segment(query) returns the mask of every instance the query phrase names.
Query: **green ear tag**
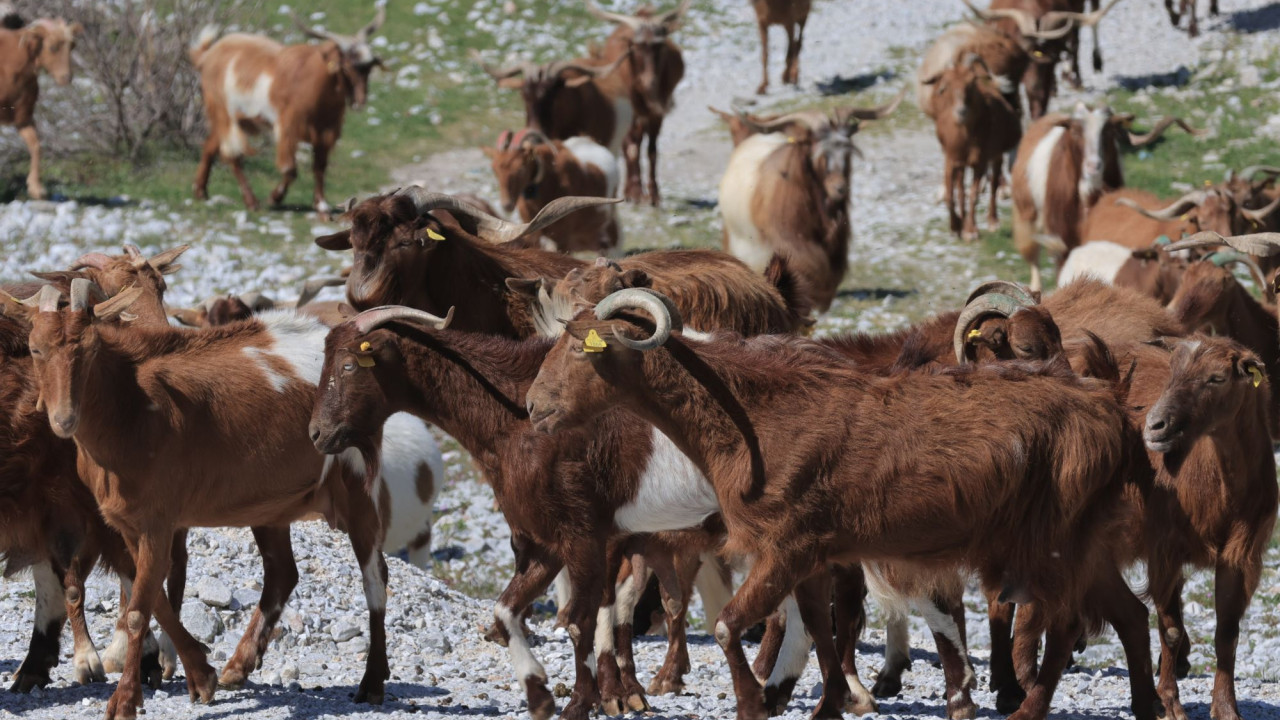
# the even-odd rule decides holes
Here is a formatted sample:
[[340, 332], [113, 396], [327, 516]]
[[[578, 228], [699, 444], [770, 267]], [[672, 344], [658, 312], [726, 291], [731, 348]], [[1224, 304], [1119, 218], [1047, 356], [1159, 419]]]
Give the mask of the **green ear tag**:
[[583, 352], [592, 353], [597, 353], [601, 352], [608, 347], [607, 343], [600, 337], [595, 329], [591, 329], [584, 340], [583, 347]]
[[437, 242], [446, 240], [446, 237], [441, 234], [430, 228], [426, 228], [426, 233], [427, 237], [432, 240]]
[[1259, 368], [1251, 366], [1248, 369], [1253, 378], [1253, 385], [1255, 388], [1259, 387], [1263, 379], [1263, 374]]

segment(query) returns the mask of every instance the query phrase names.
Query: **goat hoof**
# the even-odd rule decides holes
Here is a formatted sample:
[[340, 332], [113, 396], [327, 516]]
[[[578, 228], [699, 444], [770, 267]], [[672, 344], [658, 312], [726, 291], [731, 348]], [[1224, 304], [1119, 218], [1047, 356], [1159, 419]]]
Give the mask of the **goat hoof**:
[[587, 720], [597, 704], [589, 699], [585, 699], [581, 697], [574, 697], [565, 708], [561, 715], [561, 720]]
[[601, 701], [601, 707], [603, 714], [610, 716], [615, 716], [622, 715], [624, 711], [624, 706], [621, 698], [608, 698]]
[[161, 688], [163, 680], [163, 672], [158, 665], [144, 674], [147, 684], [153, 691]]
[[243, 688], [247, 680], [247, 674], [241, 668], [228, 665], [223, 671], [218, 679], [218, 687], [227, 690], [238, 690]]
[[685, 690], [685, 686], [682, 681], [662, 678], [655, 678], [650, 684], [647, 690], [649, 695], [681, 695]]
[[355, 703], [379, 706], [383, 704], [385, 696], [385, 688], [381, 682], [376, 683], [365, 681], [361, 685], [355, 694], [353, 699]]
[[88, 660], [77, 660], [75, 670], [75, 682], [80, 685], [88, 685], [93, 683], [106, 681], [106, 675], [101, 661], [95, 653]]
[[901, 693], [902, 685], [900, 677], [887, 675], [882, 677], [878, 677], [871, 690], [873, 696], [879, 698], [884, 698], [895, 697]]
[[638, 712], [645, 712], [651, 710], [644, 695], [636, 693], [628, 696], [625, 701], [626, 705], [631, 711]]
[[20, 670], [15, 676], [14, 680], [9, 689], [9, 692], [25, 694], [30, 692], [36, 688], [44, 688], [52, 681], [47, 671], [41, 672], [28, 672]]
[[137, 714], [137, 707], [134, 700], [124, 700], [119, 697], [119, 689], [109, 700], [105, 716], [105, 720], [136, 720]]
[[870, 697], [861, 697], [851, 694], [845, 704], [844, 710], [856, 716], [860, 716], [879, 713], [878, 704]]
[[1016, 712], [1021, 706], [1026, 697], [1026, 693], [1024, 689], [1016, 683], [1012, 683], [1000, 689], [997, 693], [996, 704], [996, 708], [999, 713], [1006, 715]]
[[785, 678], [776, 686], [767, 685], [764, 690], [765, 707], [771, 717], [783, 714], [791, 699], [797, 678]]
[[1211, 720], [1241, 720], [1233, 702], [1225, 701], [1216, 701], [1211, 705], [1210, 714]]
[[768, 86], [767, 82], [760, 84], [756, 90], [756, 95], [765, 95], [767, 91]]
[[948, 702], [947, 717], [951, 720], [975, 720], [978, 709], [971, 699], [966, 695], [962, 700], [953, 704]]
[[531, 677], [526, 679], [524, 683], [526, 697], [529, 709], [529, 714], [533, 720], [548, 720], [555, 714], [555, 700], [544, 684], [538, 677]]

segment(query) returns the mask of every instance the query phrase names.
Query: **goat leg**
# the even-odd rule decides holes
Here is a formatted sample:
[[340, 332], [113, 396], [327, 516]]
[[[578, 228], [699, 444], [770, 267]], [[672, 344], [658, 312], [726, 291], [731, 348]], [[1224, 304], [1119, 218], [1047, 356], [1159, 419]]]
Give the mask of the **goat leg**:
[[997, 694], [996, 707], [1001, 714], [1009, 714], [1016, 711], [1026, 696], [1025, 691], [1020, 684], [1014, 669], [1013, 652], [1013, 629], [1015, 605], [998, 601], [996, 592], [988, 593], [988, 620], [990, 628], [991, 642], [990, 671], [990, 690]]
[[196, 200], [207, 200], [208, 196], [207, 188], [209, 176], [215, 159], [220, 151], [220, 139], [215, 135], [211, 133], [203, 145], [195, 179], [193, 183], [193, 194]]
[[[627, 698], [615, 642], [615, 626], [621, 622], [616, 619], [618, 608], [616, 582], [606, 582], [603, 586], [595, 627], [594, 644], [597, 665], [596, 680], [599, 690], [601, 707], [606, 715], [621, 715], [631, 704], [638, 704], [648, 709], [637, 679], [634, 688], [638, 694], [637, 699]], [[620, 578], [624, 559], [623, 542], [611, 539], [607, 544], [605, 559], [606, 578]]]
[[944, 671], [947, 703], [947, 717], [951, 720], [972, 720], [976, 715], [976, 707], [969, 693], [976, 684], [976, 676], [968, 658], [962, 597], [949, 597], [936, 593], [926, 600], [915, 600], [913, 604], [929, 624]]
[[[813, 637], [823, 681], [823, 693], [812, 714], [812, 718], [838, 718], [842, 717], [850, 687], [842, 672], [842, 664], [833, 639], [831, 604], [832, 575], [827, 568], [822, 568], [795, 587], [796, 602], [807, 632]], [[856, 704], [871, 702], [874, 709], [874, 702], [867, 691], [857, 682], [864, 696]]]
[[84, 580], [97, 561], [97, 551], [88, 550], [89, 543], [85, 543], [72, 558], [63, 577], [63, 582], [65, 605], [73, 636], [73, 664], [76, 683], [83, 685], [107, 680], [103, 664], [88, 628], [84, 613], [85, 584]]
[[40, 172], [41, 154], [38, 134], [34, 123], [19, 129], [19, 133], [27, 146], [30, 157], [30, 167], [27, 182], [28, 194], [32, 200], [43, 200], [46, 196], [46, 191], [40, 180]]
[[[1211, 720], [1240, 720], [1235, 691], [1235, 664], [1240, 622], [1249, 603], [1252, 592], [1243, 570], [1219, 560], [1215, 575], [1215, 607], [1217, 622], [1215, 633], [1215, 650], [1217, 662], [1210, 712]], [[1254, 578], [1259, 574], [1255, 571]]]
[[778, 613], [781, 617], [783, 630], [776, 658], [764, 688], [765, 706], [771, 715], [782, 715], [790, 701], [796, 685], [808, 663], [810, 647], [813, 639], [808, 633], [795, 596], [791, 595], [786, 598]]
[[803, 571], [805, 554], [794, 557], [761, 556], [747, 575], [743, 584], [718, 617], [714, 627], [714, 637], [725, 653], [732, 677], [737, 705], [737, 720], [763, 720], [768, 717], [761, 688], [752, 673], [741, 644], [741, 634], [743, 630], [767, 616], [786, 600]]
[[43, 688], [51, 682], [50, 671], [59, 661], [60, 634], [67, 617], [64, 603], [62, 582], [50, 560], [46, 559], [32, 566], [36, 603], [34, 625], [27, 655], [14, 676], [10, 691], [24, 693], [29, 692], [35, 688]]
[[624, 198], [631, 203], [641, 203], [643, 199], [640, 158], [640, 148], [643, 141], [644, 129], [643, 120], [639, 117], [635, 117], [623, 140], [623, 152], [625, 164], [625, 179]]
[[1149, 590], [1156, 610], [1161, 650], [1159, 677], [1157, 692], [1166, 709], [1169, 720], [1186, 720], [1187, 716], [1181, 704], [1176, 676], [1177, 654], [1182, 644], [1189, 642], [1182, 622], [1181, 591], [1183, 584], [1180, 558], [1169, 557], [1170, 553], [1160, 553], [1155, 546], [1149, 548], [1148, 559]]
[[762, 95], [766, 93], [769, 85], [768, 66], [768, 26], [763, 18], [758, 18], [758, 28], [761, 41], [762, 73], [762, 80], [756, 91], [757, 94]]
[[[1009, 716], [1009, 720], [1044, 720], [1047, 716], [1054, 692], [1062, 674], [1070, 662], [1072, 649], [1083, 628], [1077, 615], [1069, 613], [1067, 618], [1059, 619], [1050, 625], [1047, 633], [1044, 657], [1033, 684], [1028, 690], [1027, 697], [1018, 711]], [[1038, 637], [1040, 632], [1033, 632]]]
[[911, 667], [908, 618], [904, 613], [891, 611], [885, 608], [886, 635], [884, 664], [878, 674], [871, 693], [877, 698], [896, 697], [901, 692], [902, 684], [901, 677], [903, 672]]
[[684, 692], [683, 674], [689, 670], [686, 630], [687, 624], [687, 610], [695, 579], [700, 571], [701, 559], [700, 553], [675, 551], [671, 553], [654, 553], [649, 560], [658, 578], [667, 628], [668, 648], [663, 664], [651, 682], [648, 691], [650, 695], [677, 694]]
[[[764, 628], [755, 659], [752, 665], [753, 673], [762, 686], [766, 683], [777, 664], [786, 632], [785, 621], [785, 614], [779, 610], [771, 614], [764, 622]], [[708, 615], [707, 620], [709, 625], [714, 625], [715, 617]]]
[[363, 590], [369, 614], [369, 631], [370, 647], [367, 655], [364, 675], [353, 699], [356, 703], [383, 704], [386, 682], [390, 675], [386, 649], [385, 618], [387, 594], [388, 570], [381, 550], [384, 538], [383, 524], [371, 497], [364, 491], [362, 477], [353, 476], [345, 478], [349, 510], [351, 514], [350, 541], [361, 570]]
[[616, 651], [616, 667], [619, 674], [625, 706], [631, 710], [639, 712], [649, 709], [643, 687], [636, 676], [633, 648], [633, 624], [636, 605], [648, 582], [650, 574], [643, 553], [634, 553], [630, 559], [630, 563], [624, 563], [623, 573], [618, 576], [620, 581], [617, 585], [613, 632]]
[[232, 656], [219, 676], [219, 685], [225, 688], [241, 688], [254, 669], [261, 667], [262, 660], [284, 606], [298, 582], [298, 572], [292, 549], [289, 528], [256, 528], [252, 530], [263, 564], [263, 592], [246, 629]]
[[[597, 677], [588, 664], [593, 654], [596, 655], [597, 669], [608, 666], [600, 660], [601, 650], [608, 650], [610, 664], [617, 666], [612, 656], [612, 590], [602, 578], [601, 568], [609, 572], [603, 577], [616, 578], [617, 563], [607, 562], [608, 551], [589, 540], [567, 549], [565, 558], [572, 586], [572, 592], [569, 608], [569, 633], [574, 646], [575, 684], [570, 701], [561, 714], [562, 720], [586, 720], [592, 711], [601, 704], [601, 687], [597, 683]], [[597, 623], [601, 617], [609, 620], [604, 632], [598, 632]], [[603, 603], [608, 592], [608, 606]]]
[[1155, 720], [1157, 715], [1164, 715], [1164, 708], [1156, 706], [1159, 702], [1152, 679], [1151, 659], [1149, 646], [1148, 613], [1145, 604], [1132, 593], [1117, 568], [1111, 566], [1102, 571], [1103, 575], [1090, 588], [1087, 600], [1116, 631], [1124, 648], [1128, 665], [1131, 688], [1132, 709], [1136, 720]]
[[648, 168], [648, 200], [650, 205], [656, 208], [660, 206], [660, 197], [657, 179], [658, 139], [664, 119], [662, 115], [655, 115], [646, 119], [644, 125], [646, 134], [648, 138], [647, 148]]
[[[182, 605], [184, 600], [189, 558], [187, 547], [188, 529], [183, 528], [175, 532], [171, 554], [170, 568], [166, 582], [166, 592], [170, 606], [180, 619]], [[161, 678], [165, 680], [172, 679], [176, 672], [177, 666], [176, 648], [166, 634], [162, 633], [158, 639], [159, 651], [158, 661], [160, 665]]]
[[499, 642], [508, 648], [517, 681], [524, 687], [530, 715], [534, 720], [548, 720], [555, 712], [554, 698], [546, 687], [547, 677], [545, 670], [532, 653], [518, 613], [544, 591], [550, 581], [561, 570], [561, 563], [526, 537], [518, 539], [513, 533], [512, 546], [522, 548], [516, 555], [516, 572], [495, 603], [495, 631], [500, 635]]
[[879, 711], [871, 692], [866, 689], [859, 677], [856, 665], [856, 645], [866, 621], [864, 604], [867, 592], [862, 566], [857, 564], [850, 566], [833, 566], [830, 571], [832, 582], [831, 601], [835, 626], [836, 651], [840, 659], [840, 665], [850, 694], [846, 710], [858, 716]]

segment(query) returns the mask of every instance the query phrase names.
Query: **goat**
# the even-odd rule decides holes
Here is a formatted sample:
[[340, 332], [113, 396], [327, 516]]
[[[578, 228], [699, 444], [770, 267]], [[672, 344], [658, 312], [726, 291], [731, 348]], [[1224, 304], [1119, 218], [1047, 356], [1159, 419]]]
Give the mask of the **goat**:
[[648, 198], [651, 205], [658, 207], [660, 200], [657, 178], [657, 142], [665, 116], [674, 106], [674, 90], [684, 76], [684, 64], [680, 49], [668, 38], [678, 27], [693, 0], [684, 0], [673, 10], [657, 13], [649, 6], [642, 7], [633, 15], [604, 12], [593, 2], [587, 0], [586, 7], [593, 16], [618, 26], [606, 41], [600, 59], [607, 63], [625, 55], [628, 62], [617, 71], [625, 77], [630, 77], [634, 115], [632, 126], [625, 140], [623, 155], [627, 162], [625, 194], [627, 201], [639, 202], [645, 197], [641, 189], [640, 146], [648, 136]]
[[495, 67], [481, 62], [482, 67], [497, 83], [500, 88], [519, 89], [525, 106], [525, 126], [550, 138], [562, 140], [581, 135], [592, 139], [615, 154], [621, 153], [636, 116], [630, 80], [616, 72], [627, 55], [620, 55], [611, 62], [603, 63], [593, 60], [554, 61], [539, 66], [527, 61], [504, 67]]
[[1139, 136], [1126, 129], [1135, 121], [1132, 114], [1114, 114], [1107, 105], [1092, 109], [1079, 103], [1072, 115], [1055, 114], [1047, 115], [1032, 123], [1021, 139], [1012, 175], [1014, 245], [1030, 267], [1030, 288], [1038, 292], [1042, 287], [1039, 260], [1041, 244], [1048, 248], [1059, 264], [1068, 252], [1080, 244], [1081, 225], [1104, 192], [1118, 189], [1125, 184], [1118, 150], [1123, 131], [1132, 147], [1142, 147], [1155, 141], [1174, 123], [1192, 135], [1203, 134], [1178, 118], [1165, 117], [1148, 133]]
[[[24, 26], [15, 21], [16, 28], [0, 27], [0, 88], [0, 123], [14, 126], [27, 147], [30, 157], [29, 171], [26, 182], [30, 199], [41, 200], [46, 197], [46, 190], [40, 179], [40, 145], [34, 115], [39, 93], [38, 74], [44, 69], [60, 87], [68, 85], [72, 79], [71, 56], [77, 37], [83, 33], [83, 27], [79, 22], [68, 23], [62, 19], [40, 19]], [[6, 15], [6, 21], [17, 16]]]
[[[741, 717], [765, 717], [762, 696], [741, 649], [740, 631], [773, 609], [792, 589], [807, 627], [829, 628], [827, 597], [820, 592], [826, 563], [927, 556], [932, 564], [961, 564], [978, 569], [986, 585], [1012, 587], [1036, 600], [1039, 620], [1051, 629], [1049, 657], [1022, 710], [1030, 717], [1044, 718], [1054, 681], [1065, 665], [1084, 601], [1117, 624], [1132, 666], [1135, 716], [1153, 718], [1145, 610], [1109, 561], [1108, 531], [1119, 520], [1110, 509], [1141, 451], [1137, 435], [1126, 423], [1121, 392], [1082, 381], [1058, 365], [1028, 365], [1013, 373], [962, 370], [878, 379], [851, 368], [842, 357], [818, 351], [809, 341], [773, 336], [744, 339], [716, 336], [701, 342], [677, 335], [678, 318], [658, 297], [632, 288], [604, 299], [590, 316], [579, 314], [547, 356], [526, 400], [533, 427], [554, 433], [592, 422], [606, 409], [622, 407], [654, 423], [694, 459], [716, 491], [729, 536], [728, 551], [750, 555], [755, 562], [746, 580], [717, 620], [715, 635], [729, 660]], [[838, 712], [846, 685], [838, 682], [839, 665], [828, 633], [815, 632], [825, 683], [816, 715]], [[1000, 410], [982, 418], [980, 435], [968, 429], [972, 414], [956, 412], [973, 392]], [[1050, 486], [1072, 523], [1038, 515], [1036, 494]], [[1025, 459], [1043, 452], [1081, 460], [1055, 472]], [[983, 437], [983, 451], [955, 455], [955, 437]], [[913, 478], [947, 479], [947, 492], [922, 492]], [[939, 647], [948, 676], [960, 670], [956, 648]], [[910, 453], [884, 449], [903, 437], [927, 445]], [[1049, 557], [1052, 547], [1070, 547], [1076, 555], [1070, 564]], [[654, 317], [653, 326], [618, 313], [637, 308]], [[1056, 419], [1066, 412], [1081, 423], [1063, 433]], [[885, 466], [886, 458], [908, 458], [909, 464]], [[1001, 537], [1005, 530], [1024, 540], [1016, 543]], [[871, 494], [884, 502], [852, 502]], [[1003, 452], [1004, 443], [1018, 446], [1020, 452]]]
[[768, 28], [773, 25], [782, 25], [787, 35], [787, 47], [785, 64], [782, 80], [783, 84], [799, 85], [799, 56], [802, 48], [804, 28], [811, 8], [811, 0], [751, 0], [756, 17], [761, 43], [762, 80], [755, 93], [761, 95], [766, 94], [769, 83], [768, 56]]
[[[989, 179], [990, 195], [987, 220], [989, 229], [998, 229], [997, 202], [1001, 162], [1005, 153], [1016, 147], [1021, 137], [1020, 113], [1010, 104], [980, 56], [970, 52], [941, 73], [922, 80], [921, 84], [934, 90], [929, 105], [935, 115], [935, 131], [945, 158], [945, 191], [951, 230], [966, 241], [977, 240], [976, 216], [978, 196], [984, 179]], [[972, 171], [972, 187], [966, 207], [965, 176], [967, 168]]]
[[[1141, 523], [1129, 533], [1140, 538], [1130, 560], [1147, 560], [1149, 592], [1156, 606], [1162, 651], [1159, 693], [1171, 717], [1183, 717], [1175, 676], [1188, 672], [1189, 641], [1181, 620], [1182, 568], [1187, 565], [1216, 568], [1215, 605], [1219, 616], [1214, 645], [1218, 662], [1210, 710], [1215, 718], [1239, 718], [1234, 689], [1234, 661], [1240, 620], [1260, 579], [1263, 555], [1270, 540], [1278, 503], [1268, 407], [1272, 402], [1263, 360], [1231, 339], [1191, 336], [1119, 346], [1118, 357], [1135, 367], [1129, 395], [1131, 426], [1143, 434], [1150, 465], [1155, 470], [1154, 484], [1140, 494], [1126, 493], [1126, 499], [1136, 510], [1132, 523]], [[1015, 301], [999, 312], [1008, 316], [1008, 347], [1013, 358], [1036, 358], [1063, 349], [1061, 340], [1044, 336], [1039, 322], [1017, 322], [1020, 317], [1053, 319], [1041, 308], [1025, 308]], [[1198, 274], [1197, 267], [1214, 268], [1212, 263], [1193, 263], [1188, 272]], [[966, 324], [957, 327], [957, 353]], [[1029, 673], [1035, 662], [1022, 662], [1022, 672]], [[1078, 340], [1080, 335], [1063, 331], [1064, 339]], [[961, 316], [977, 317], [967, 309]]]
[[[504, 210], [510, 212], [518, 208], [522, 219], [527, 223], [551, 201], [564, 196], [615, 197], [619, 186], [619, 169], [615, 158], [608, 150], [584, 135], [554, 142], [538, 132], [526, 129], [514, 134], [509, 131], [502, 133], [495, 147], [484, 146], [483, 151], [491, 160], [492, 168], [498, 183]], [[589, 211], [575, 213], [559, 221], [542, 232], [559, 251], [566, 252], [607, 252], [621, 245], [621, 232], [614, 205], [604, 205]]]
[[[576, 679], [573, 696], [561, 717], [580, 718], [602, 700], [607, 714], [647, 708], [642, 688], [619, 677], [613, 642], [614, 586], [602, 578], [614, 578], [621, 546], [609, 540], [617, 528], [627, 534], [696, 529], [718, 511], [716, 497], [701, 475], [665, 436], [625, 413], [616, 411], [588, 430], [568, 438], [553, 438], [532, 429], [520, 402], [552, 341], [534, 338], [522, 341], [439, 329], [448, 321], [408, 307], [371, 309], [333, 330], [328, 339], [321, 393], [317, 396], [311, 424], [312, 440], [323, 453], [338, 452], [360, 443], [390, 412], [408, 411], [439, 426], [470, 452], [482, 469], [513, 532], [517, 572], [499, 598], [495, 610], [498, 637], [509, 646], [517, 678], [523, 685], [533, 718], [548, 718], [555, 708], [542, 666], [533, 658], [516, 617], [564, 566], [573, 585], [567, 617], [574, 644]], [[595, 643], [597, 673], [586, 665]], [[564, 513], [549, 513], [547, 508], [566, 508]], [[605, 491], [599, 477], [611, 478]]]
[[724, 223], [723, 249], [760, 273], [774, 255], [782, 255], [808, 288], [814, 308], [823, 313], [831, 304], [848, 266], [851, 157], [855, 150], [852, 139], [861, 121], [887, 117], [902, 101], [902, 94], [886, 105], [872, 109], [840, 108], [829, 115], [816, 111], [792, 113], [770, 118], [743, 115], [743, 122], [758, 134], [745, 139], [734, 148], [719, 188], [719, 206]]
[[276, 166], [282, 178], [270, 195], [271, 204], [279, 206], [297, 175], [296, 154], [299, 142], [309, 143], [313, 149], [314, 209], [325, 219], [333, 209], [324, 198], [324, 177], [332, 150], [340, 136], [347, 105], [360, 109], [367, 101], [369, 74], [382, 62], [373, 52], [368, 39], [385, 21], [385, 7], [379, 7], [375, 19], [351, 37], [299, 25], [308, 36], [321, 41], [321, 45], [283, 45], [261, 35], [233, 34], [217, 39], [217, 28], [205, 27], [190, 50], [190, 58], [200, 74], [204, 105], [210, 131], [202, 149], [194, 184], [194, 196], [206, 200], [208, 179], [214, 157], [220, 155], [232, 168], [246, 208], [257, 211], [259, 204], [243, 170], [241, 158], [249, 152], [247, 135], [270, 129], [276, 142]]
[[[141, 702], [137, 658], [152, 611], [179, 650], [192, 698], [210, 702], [218, 682], [199, 644], [183, 628], [169, 604], [159, 601], [160, 582], [167, 569], [174, 529], [202, 525], [249, 524], [263, 553], [266, 588], [254, 620], [223, 675], [236, 685], [264, 650], [283, 605], [297, 579], [285, 524], [314, 510], [348, 529], [362, 570], [370, 618], [371, 647], [356, 702], [381, 703], [388, 674], [384, 631], [386, 568], [379, 551], [383, 527], [367, 489], [377, 475], [377, 455], [345, 458], [338, 468], [315, 452], [302, 428], [317, 380], [318, 345], [328, 329], [314, 319], [283, 312], [209, 331], [121, 326], [120, 318], [143, 291], [137, 287], [105, 301], [87, 279], [72, 280], [69, 309], [59, 309], [57, 290], [43, 291], [29, 341], [46, 413], [55, 435], [76, 438], [83, 481], [90, 487], [108, 524], [122, 532], [137, 566], [128, 615], [129, 649], [121, 680], [108, 705], [107, 718], [129, 717]], [[179, 466], [188, 482], [167, 481]]]
[[[1237, 194], [1225, 184], [1191, 191], [1171, 203], [1166, 203], [1146, 193], [1126, 189], [1103, 194], [1085, 223], [1081, 239], [1083, 244], [1098, 239], [1107, 239], [1135, 248], [1147, 247], [1160, 236], [1179, 237], [1209, 230], [1224, 235], [1243, 234], [1266, 226], [1280, 205], [1280, 198], [1274, 199], [1264, 207], [1253, 209], [1244, 206]], [[1131, 216], [1135, 211], [1140, 218], [1117, 217], [1127, 212]], [[1106, 211], [1112, 205], [1117, 206], [1116, 210]]]
[[1071, 252], [1058, 275], [1058, 286], [1066, 286], [1085, 275], [1108, 284], [1134, 289], [1155, 299], [1166, 306], [1177, 291], [1187, 266], [1187, 259], [1162, 252], [1160, 248], [1170, 242], [1168, 236], [1160, 236], [1150, 248], [1134, 249], [1107, 240], [1097, 240], [1085, 243]]
[[[1199, 36], [1199, 30], [1196, 13], [1197, 0], [1165, 0], [1164, 4], [1171, 23], [1175, 28], [1179, 26], [1182, 16], [1186, 15], [1188, 19], [1187, 34], [1193, 38]], [[1209, 9], [1209, 17], [1217, 17], [1219, 13], [1218, 0], [1210, 0]], [[1175, 9], [1175, 2], [1178, 7]]]

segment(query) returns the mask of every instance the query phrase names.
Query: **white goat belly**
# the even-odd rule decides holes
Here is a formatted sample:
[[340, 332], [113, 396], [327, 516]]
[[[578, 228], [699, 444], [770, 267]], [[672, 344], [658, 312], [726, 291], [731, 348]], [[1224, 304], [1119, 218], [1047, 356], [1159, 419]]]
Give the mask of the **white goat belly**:
[[615, 522], [620, 529], [631, 532], [656, 532], [685, 529], [698, 526], [710, 515], [719, 512], [720, 508], [713, 488], [689, 458], [682, 453], [666, 435], [654, 428], [652, 432], [652, 450], [640, 480], [636, 497], [615, 512]]

